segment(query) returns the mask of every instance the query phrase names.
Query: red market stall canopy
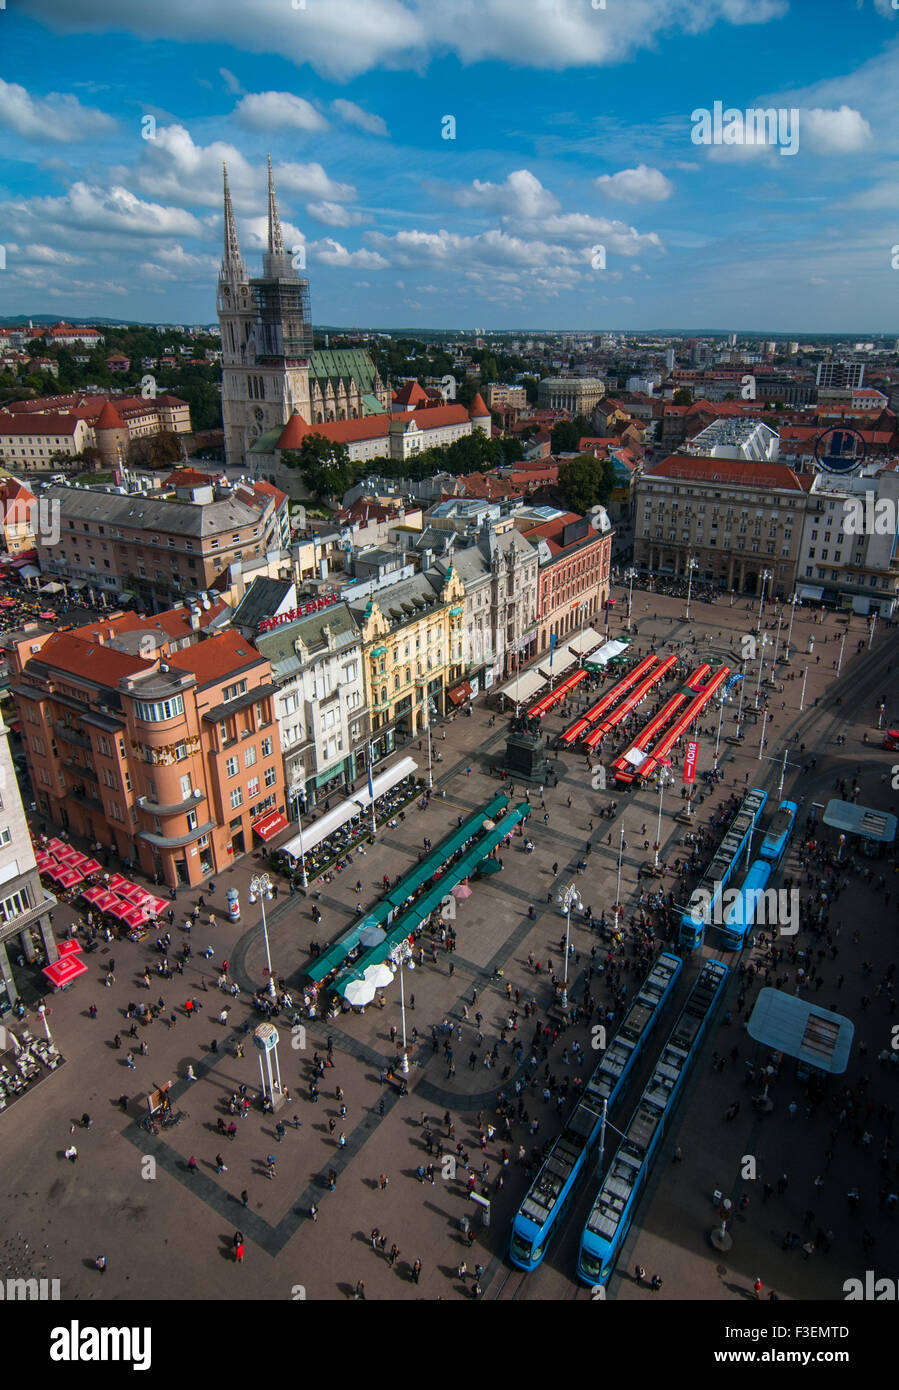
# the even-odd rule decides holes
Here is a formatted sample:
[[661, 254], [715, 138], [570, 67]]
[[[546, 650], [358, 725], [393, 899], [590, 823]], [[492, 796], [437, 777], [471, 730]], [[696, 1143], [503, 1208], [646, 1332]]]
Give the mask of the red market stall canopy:
[[107, 890], [101, 890], [101, 896], [94, 900], [94, 905], [99, 911], [104, 913], [109, 911], [113, 907], [117, 905], [124, 908], [129, 905], [123, 904], [119, 898], [113, 893]]
[[101, 866], [98, 861], [92, 858], [88, 858], [85, 862], [79, 865], [81, 871], [86, 877], [97, 873], [101, 871]]
[[273, 812], [253, 824], [253, 830], [265, 843], [289, 826], [289, 822], [285, 816], [279, 812]]
[[114, 896], [108, 894], [108, 890], [95, 885], [81, 891], [81, 896], [87, 901], [92, 904], [97, 904], [108, 896]]
[[87, 972], [87, 966], [74, 953], [70, 953], [43, 969], [44, 973], [55, 987], [60, 988], [72, 982], [79, 976]]
[[540, 718], [569, 693], [576, 685], [587, 677], [587, 672], [582, 668], [580, 668], [564, 679], [557, 687], [539, 700], [528, 710], [529, 718]]
[[66, 843], [55, 837], [50, 839], [45, 847], [46, 851], [55, 854], [59, 852], [66, 852], [70, 847]]
[[107, 881], [106, 885], [109, 890], [116, 892], [131, 887], [130, 883], [121, 875], [115, 872]]
[[64, 866], [61, 871], [55, 875], [56, 880], [63, 888], [68, 889], [75, 887], [77, 884], [83, 881], [84, 877], [78, 870], [72, 869]]
[[81, 954], [82, 950], [81, 944], [75, 938], [70, 938], [59, 943], [58, 947], [59, 957], [77, 956]]
[[147, 913], [143, 907], [131, 907], [122, 914], [121, 920], [130, 928], [135, 929], [143, 925], [147, 917]]
[[151, 916], [158, 917], [166, 910], [166, 901], [153, 896], [149, 896], [142, 906]]
[[124, 921], [128, 913], [137, 910], [133, 905], [119, 898], [115, 898], [115, 901], [108, 906], [103, 908], [103, 911], [119, 920]]

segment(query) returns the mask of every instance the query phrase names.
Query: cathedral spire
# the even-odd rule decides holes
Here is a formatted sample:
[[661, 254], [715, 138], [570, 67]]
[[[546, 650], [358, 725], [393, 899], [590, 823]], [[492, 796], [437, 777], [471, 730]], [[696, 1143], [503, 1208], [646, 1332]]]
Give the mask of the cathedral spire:
[[232, 278], [246, 279], [246, 271], [241, 254], [231, 198], [226, 166], [223, 161], [224, 199], [224, 253], [222, 265], [223, 275]]
[[284, 255], [283, 239], [278, 208], [274, 185], [271, 157], [269, 154], [268, 159], [268, 249], [270, 253]]

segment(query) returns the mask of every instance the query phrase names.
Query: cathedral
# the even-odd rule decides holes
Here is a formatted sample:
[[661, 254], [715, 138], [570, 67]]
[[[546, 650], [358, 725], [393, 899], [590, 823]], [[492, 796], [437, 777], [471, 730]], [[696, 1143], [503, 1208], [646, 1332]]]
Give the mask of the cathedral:
[[285, 251], [270, 158], [268, 162], [268, 250], [262, 256], [262, 276], [250, 279], [241, 253], [227, 175], [224, 167], [224, 251], [218, 286], [217, 307], [222, 339], [222, 404], [226, 465], [243, 466], [250, 451], [266, 450], [267, 436], [274, 440], [294, 414], [312, 425], [385, 413], [390, 410], [390, 394], [367, 353], [358, 349], [314, 351], [307, 279], [299, 276], [290, 251]]

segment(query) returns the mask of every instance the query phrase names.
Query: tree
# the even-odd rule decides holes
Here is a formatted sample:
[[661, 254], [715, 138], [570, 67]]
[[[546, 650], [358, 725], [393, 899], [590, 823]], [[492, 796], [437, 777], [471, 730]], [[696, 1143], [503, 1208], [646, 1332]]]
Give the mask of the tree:
[[615, 481], [614, 466], [610, 460], [600, 460], [591, 454], [583, 453], [570, 460], [562, 462], [559, 467], [558, 485], [568, 507], [573, 511], [584, 513], [594, 506], [608, 504]]
[[348, 447], [344, 443], [332, 442], [318, 433], [305, 436], [299, 451], [282, 451], [281, 460], [285, 466], [297, 468], [301, 471], [304, 482], [312, 495], [320, 500], [342, 497], [355, 480], [358, 467], [350, 462]]
[[693, 404], [693, 399], [691, 391], [687, 387], [682, 387], [675, 391], [672, 404], [680, 406], [689, 406]]
[[553, 427], [551, 437], [551, 450], [553, 454], [577, 451], [580, 439], [591, 434], [591, 422], [584, 416], [580, 415], [569, 421], [559, 421]]

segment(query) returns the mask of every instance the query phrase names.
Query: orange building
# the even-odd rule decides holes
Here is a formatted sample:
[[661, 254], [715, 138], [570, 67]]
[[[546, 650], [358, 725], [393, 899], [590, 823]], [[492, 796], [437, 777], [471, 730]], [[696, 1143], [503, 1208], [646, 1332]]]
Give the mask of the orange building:
[[168, 656], [163, 645], [150, 658], [97, 642], [94, 630], [36, 635], [31, 642], [20, 632], [4, 643], [32, 785], [40, 811], [64, 830], [110, 846], [167, 885], [196, 884], [221, 871], [252, 846], [257, 824], [268, 837], [284, 813], [285, 789], [269, 662], [237, 632], [229, 631], [185, 647]]

